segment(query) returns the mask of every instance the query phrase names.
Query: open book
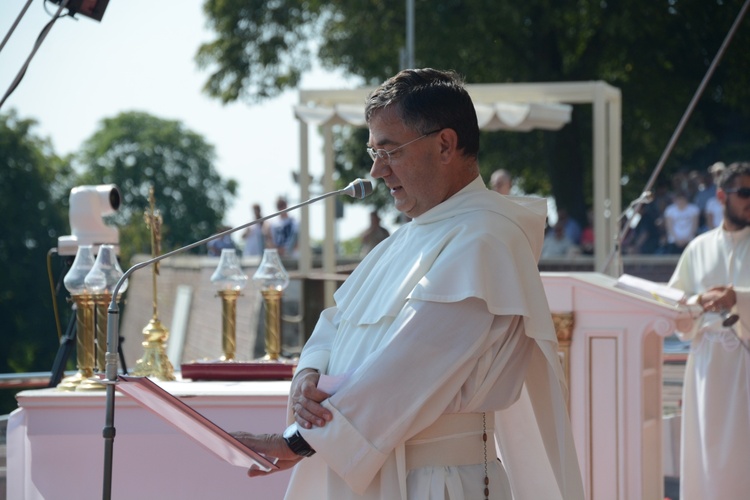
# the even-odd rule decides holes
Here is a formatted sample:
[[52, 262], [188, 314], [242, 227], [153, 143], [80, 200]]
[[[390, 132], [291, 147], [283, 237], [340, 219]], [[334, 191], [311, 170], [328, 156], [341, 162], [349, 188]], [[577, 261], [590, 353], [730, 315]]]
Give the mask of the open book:
[[687, 297], [683, 291], [678, 289], [623, 273], [618, 279], [614, 286], [623, 290], [653, 299], [657, 301], [671, 305], [683, 304]]
[[142, 406], [151, 411], [225, 461], [233, 465], [248, 468], [254, 465], [264, 471], [274, 470], [278, 468], [273, 462], [243, 444], [214, 423], [146, 377], [119, 375], [115, 386], [117, 390], [132, 398]]

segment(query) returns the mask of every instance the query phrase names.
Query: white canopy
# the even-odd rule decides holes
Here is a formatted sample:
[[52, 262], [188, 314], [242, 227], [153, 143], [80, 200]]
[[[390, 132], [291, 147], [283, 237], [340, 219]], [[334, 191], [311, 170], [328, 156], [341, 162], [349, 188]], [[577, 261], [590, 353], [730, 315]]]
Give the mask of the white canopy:
[[[481, 130], [529, 131], [535, 129], [558, 130], [570, 121], [573, 104], [592, 104], [594, 206], [595, 270], [618, 276], [619, 262], [612, 262], [607, 269], [603, 269], [614, 246], [621, 201], [620, 181], [621, 171], [621, 92], [603, 81], [586, 82], [487, 84], [466, 85], [476, 108]], [[333, 152], [332, 129], [336, 124], [365, 127], [364, 110], [365, 99], [374, 88], [362, 88], [350, 90], [300, 90], [299, 103], [294, 109], [295, 115], [300, 121], [300, 200], [310, 199], [308, 129], [311, 124], [320, 128], [324, 138], [324, 192], [333, 191], [334, 156]], [[333, 198], [327, 198], [325, 236], [323, 252], [323, 271], [331, 274], [335, 269], [335, 207]], [[309, 232], [309, 211], [304, 206], [300, 219], [300, 270], [304, 273], [311, 271], [312, 260]], [[330, 283], [326, 291], [327, 300], [331, 300], [334, 284]]]
[[[558, 130], [571, 120], [572, 106], [564, 104], [496, 102], [489, 104], [475, 104], [478, 121], [480, 129], [493, 131], [498, 130], [527, 131], [535, 129]], [[363, 104], [337, 104], [333, 106], [297, 105], [294, 109], [296, 118], [305, 123], [319, 126], [350, 125], [358, 127], [366, 127], [363, 99]]]

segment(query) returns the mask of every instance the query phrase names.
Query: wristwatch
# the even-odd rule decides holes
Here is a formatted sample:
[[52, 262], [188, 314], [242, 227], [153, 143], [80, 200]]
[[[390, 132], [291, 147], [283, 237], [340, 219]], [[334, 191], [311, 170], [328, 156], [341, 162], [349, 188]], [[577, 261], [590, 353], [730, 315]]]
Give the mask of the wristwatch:
[[310, 457], [316, 453], [305, 440], [300, 433], [297, 423], [295, 422], [288, 427], [283, 433], [283, 437], [286, 443], [295, 454], [305, 457]]

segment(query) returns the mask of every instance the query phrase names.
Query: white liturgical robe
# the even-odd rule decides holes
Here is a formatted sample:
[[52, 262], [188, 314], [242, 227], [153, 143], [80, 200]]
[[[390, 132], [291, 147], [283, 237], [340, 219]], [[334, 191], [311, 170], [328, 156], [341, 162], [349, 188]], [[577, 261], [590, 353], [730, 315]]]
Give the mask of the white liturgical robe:
[[[334, 415], [324, 427], [299, 430], [317, 453], [296, 465], [287, 494], [288, 499], [325, 499], [420, 500], [448, 498], [454, 500], [483, 498], [485, 460], [456, 462], [459, 451], [446, 448], [416, 465], [409, 452], [415, 443], [429, 441], [423, 434], [451, 416], [493, 419], [502, 465], [498, 462], [490, 439], [488, 458], [490, 499], [510, 499], [509, 486], [515, 499], [583, 500], [581, 478], [566, 409], [562, 371], [556, 352], [557, 342], [537, 263], [542, 244], [546, 205], [544, 199], [513, 199], [489, 191], [479, 177], [459, 193], [405, 225], [371, 251], [335, 294], [336, 306], [325, 311], [301, 354], [298, 370], [309, 368], [344, 379], [337, 391], [323, 403]], [[461, 447], [469, 442], [467, 437], [454, 442]], [[483, 425], [492, 432], [492, 421]]]
[[737, 303], [732, 312], [738, 314], [740, 319], [732, 328], [722, 328], [720, 315], [707, 312], [695, 331], [681, 333], [683, 340], [692, 340], [686, 368], [683, 392], [680, 481], [681, 499], [688, 500], [727, 499], [736, 500], [750, 498], [750, 475], [748, 467], [750, 463], [750, 259], [750, 228], [732, 232], [717, 228], [699, 236], [690, 243], [682, 254], [669, 285], [691, 294], [700, 294], [715, 286], [733, 285], [737, 296]]

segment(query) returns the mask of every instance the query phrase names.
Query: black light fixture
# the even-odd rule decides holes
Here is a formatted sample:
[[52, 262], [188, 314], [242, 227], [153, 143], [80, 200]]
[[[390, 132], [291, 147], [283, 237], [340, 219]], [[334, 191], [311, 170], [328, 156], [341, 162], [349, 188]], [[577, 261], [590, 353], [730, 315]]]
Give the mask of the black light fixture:
[[[71, 15], [80, 14], [100, 22], [110, 0], [69, 0], [65, 6]], [[58, 4], [62, 4], [63, 0], [49, 0], [53, 3]]]

